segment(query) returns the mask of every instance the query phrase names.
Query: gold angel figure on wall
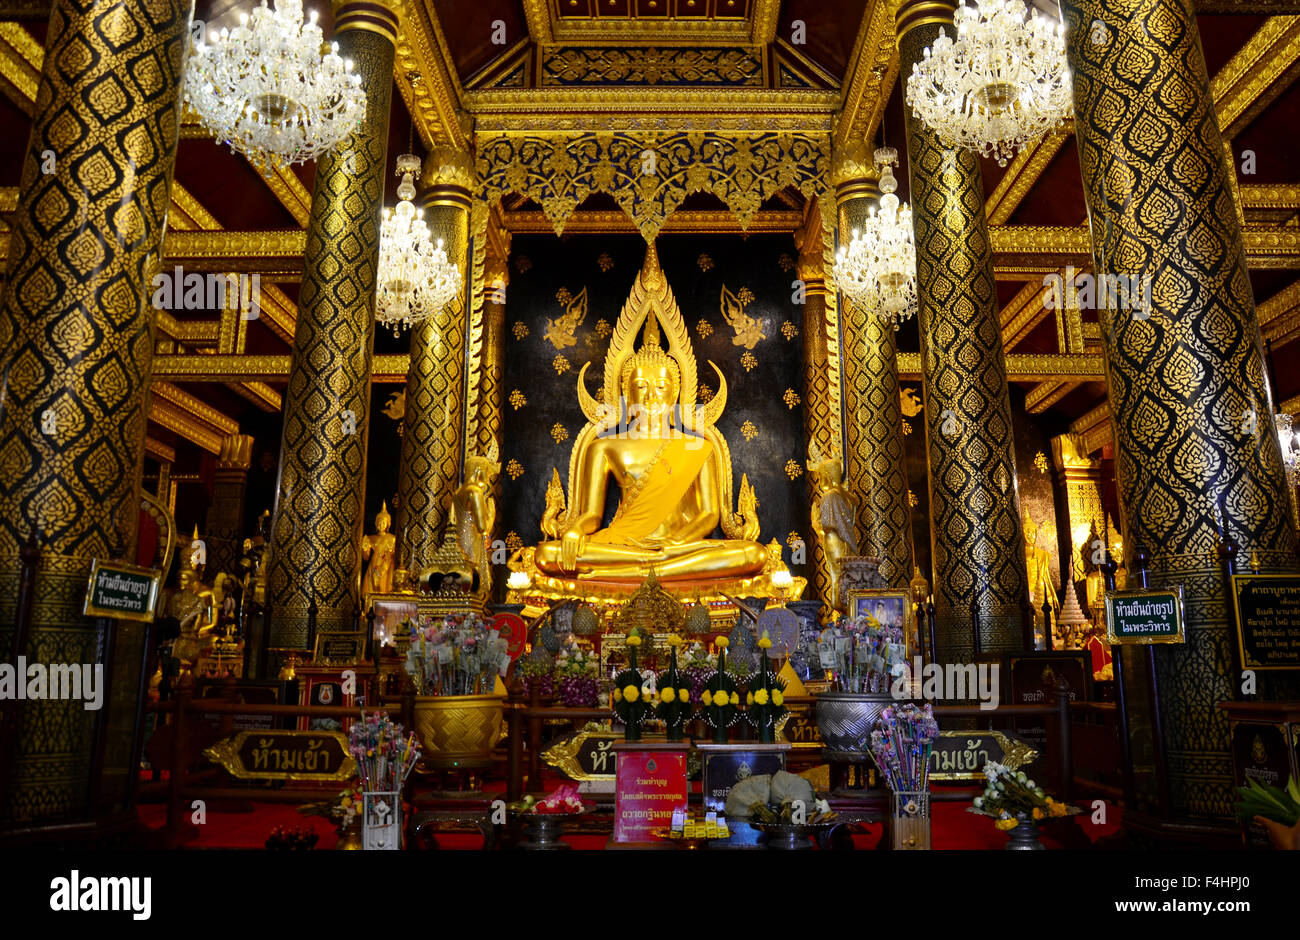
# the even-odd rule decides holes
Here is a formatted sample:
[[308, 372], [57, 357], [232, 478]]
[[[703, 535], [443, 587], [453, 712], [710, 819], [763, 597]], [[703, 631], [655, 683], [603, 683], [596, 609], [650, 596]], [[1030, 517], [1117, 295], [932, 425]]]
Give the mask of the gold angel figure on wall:
[[[752, 350], [758, 342], [766, 338], [762, 328], [761, 320], [748, 316], [745, 312], [745, 305], [740, 296], [729, 291], [724, 284], [721, 290], [721, 313], [725, 321], [734, 331], [733, 345], [742, 346], [747, 350]], [[742, 288], [742, 294], [747, 292]]]
[[553, 320], [548, 318], [544, 338], [558, 350], [576, 345], [575, 331], [583, 322], [587, 314], [587, 290], [585, 286], [578, 294], [567, 301], [565, 314]]
[[810, 443], [808, 457], [808, 470], [816, 483], [811, 510], [811, 524], [825, 555], [829, 572], [828, 597], [822, 600], [834, 610], [844, 613], [844, 605], [840, 589], [844, 558], [858, 553], [856, 530], [856, 506], [842, 482], [843, 466], [838, 456], [824, 457], [815, 441]]
[[541, 533], [552, 539], [560, 538], [561, 522], [566, 510], [566, 499], [561, 479], [557, 468], [553, 468], [552, 478], [548, 484], [545, 499], [545, 509], [540, 524]]

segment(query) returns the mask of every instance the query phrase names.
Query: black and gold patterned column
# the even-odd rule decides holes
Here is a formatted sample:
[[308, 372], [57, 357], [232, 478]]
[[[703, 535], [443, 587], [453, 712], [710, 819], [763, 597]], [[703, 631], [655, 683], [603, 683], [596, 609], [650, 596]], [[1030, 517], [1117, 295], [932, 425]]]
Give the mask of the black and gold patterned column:
[[[880, 558], [880, 573], [892, 588], [907, 590], [912, 574], [913, 556], [898, 374], [896, 332], [887, 319], [842, 297], [842, 339], [844, 374], [846, 481], [857, 503], [859, 553]], [[854, 231], [863, 229], [872, 207], [879, 206], [878, 174], [866, 145], [861, 144], [835, 152], [832, 168], [839, 213], [839, 244], [848, 246]]]
[[469, 154], [448, 148], [434, 148], [427, 158], [421, 180], [424, 189], [420, 201], [434, 240], [441, 239], [450, 261], [459, 265], [463, 283], [457, 299], [412, 330], [395, 532], [402, 550], [402, 562], [414, 578], [430, 564], [450, 519], [451, 501], [460, 479], [466, 396], [464, 389], [467, 291], [469, 276], [469, 213], [474, 169]]
[[244, 434], [232, 434], [225, 438], [217, 458], [212, 491], [212, 500], [207, 513], [206, 524], [208, 555], [205, 577], [210, 581], [219, 573], [238, 574], [242, 543], [244, 536], [245, 496], [254, 440], [252, 436]]
[[350, 57], [366, 91], [366, 117], [351, 137], [317, 161], [292, 362], [285, 400], [279, 488], [277, 496], [268, 587], [271, 597], [270, 648], [303, 650], [310, 646], [309, 609], [314, 603], [318, 630], [352, 630], [359, 598], [360, 558], [380, 216], [383, 197], [397, 17], [389, 7], [375, 3], [347, 2], [335, 5], [335, 27], [340, 56]]
[[[191, 5], [183, 0], [55, 0], [49, 23], [45, 55], [8, 249], [7, 286], [0, 313], [0, 648], [7, 657], [13, 637], [20, 548], [33, 534], [41, 548], [33, 616], [24, 654], [29, 662], [91, 664], [100, 660], [104, 635], [95, 622], [81, 616], [91, 560], [117, 558], [133, 549], [137, 532], [152, 340], [151, 281], [158, 268], [180, 121], [178, 99]], [[0, 776], [9, 775], [8, 799], [0, 809], [0, 825], [30, 825], [87, 815], [96, 714], [78, 700], [23, 702], [9, 752], [0, 756]]]
[[1068, 0], [1064, 4], [1080, 158], [1097, 272], [1151, 279], [1152, 316], [1142, 320], [1123, 310], [1106, 312], [1103, 328], [1120, 495], [1126, 511], [1125, 549], [1142, 548], [1149, 554], [1153, 586], [1181, 584], [1185, 590], [1186, 644], [1156, 648], [1172, 805], [1179, 815], [1230, 817], [1234, 797], [1227, 722], [1215, 703], [1236, 698], [1241, 679], [1231, 673], [1233, 639], [1227, 593], [1215, 556], [1218, 504], [1244, 560], [1256, 552], [1264, 572], [1294, 571], [1294, 536], [1287, 524], [1287, 492], [1262, 364], [1261, 341], [1222, 141], [1213, 104], [1195, 16], [1185, 0]]
[[[975, 651], [970, 602], [979, 599], [980, 647], [984, 652], [1020, 650], [1027, 577], [1016, 481], [1013, 432], [981, 173], [972, 152], [948, 147], [906, 107], [911, 202], [916, 240], [919, 309], [929, 469], [933, 577], [938, 645], [945, 662], [968, 658]], [[945, 26], [951, 36], [953, 3], [948, 0], [905, 0], [896, 15], [901, 73], [905, 77]]]

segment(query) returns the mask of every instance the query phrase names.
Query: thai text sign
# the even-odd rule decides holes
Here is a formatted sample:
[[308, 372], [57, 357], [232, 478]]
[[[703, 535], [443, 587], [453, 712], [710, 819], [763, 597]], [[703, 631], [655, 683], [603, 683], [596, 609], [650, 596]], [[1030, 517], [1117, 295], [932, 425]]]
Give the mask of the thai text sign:
[[231, 775], [239, 779], [342, 781], [349, 779], [356, 773], [355, 760], [347, 753], [347, 741], [342, 733], [317, 731], [276, 731], [246, 730], [232, 736], [205, 750], [203, 755], [223, 766]]
[[1293, 575], [1239, 575], [1232, 579], [1242, 669], [1300, 669], [1300, 578]]
[[983, 779], [983, 767], [989, 762], [1001, 763], [1013, 771], [1029, 763], [1038, 755], [1035, 750], [1023, 742], [997, 731], [944, 731], [934, 743], [930, 757], [930, 778], [936, 780], [964, 780]]
[[1184, 643], [1182, 608], [1183, 604], [1182, 585], [1169, 589], [1107, 592], [1106, 599], [1108, 641], [1113, 644]]
[[93, 559], [83, 609], [84, 615], [146, 621], [152, 621], [160, 584], [161, 573], [155, 569], [142, 568], [121, 563], [113, 563]]
[[658, 751], [620, 750], [617, 764], [615, 842], [624, 843], [654, 842], [653, 829], [670, 827], [673, 810], [687, 807], [688, 789], [686, 769], [686, 754], [684, 750]]

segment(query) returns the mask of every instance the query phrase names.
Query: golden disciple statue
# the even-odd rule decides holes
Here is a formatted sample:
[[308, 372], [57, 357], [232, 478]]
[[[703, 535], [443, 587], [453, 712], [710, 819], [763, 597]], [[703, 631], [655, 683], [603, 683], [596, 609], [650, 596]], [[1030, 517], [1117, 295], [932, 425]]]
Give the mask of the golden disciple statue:
[[843, 572], [843, 559], [858, 552], [854, 502], [842, 482], [843, 468], [841, 460], [835, 457], [824, 458], [814, 441], [809, 446], [808, 470], [817, 484], [811, 508], [811, 524], [825, 554], [829, 576], [827, 605], [838, 612], [844, 612], [844, 600], [841, 596], [840, 582]]
[[479, 576], [479, 592], [486, 592], [490, 589], [491, 579], [486, 541], [495, 525], [496, 509], [491, 493], [494, 481], [501, 468], [497, 459], [497, 448], [494, 440], [487, 456], [470, 455], [465, 458], [465, 480], [453, 495], [453, 520], [460, 548]]
[[362, 558], [370, 560], [363, 578], [362, 587], [363, 605], [373, 593], [390, 593], [393, 588], [395, 549], [395, 536], [390, 533], [391, 518], [384, 500], [381, 504], [381, 511], [375, 516], [376, 534], [364, 536], [362, 540]]
[[206, 547], [200, 538], [196, 527], [189, 547], [181, 555], [178, 576], [179, 588], [168, 600], [167, 613], [179, 621], [180, 635], [173, 645], [173, 654], [191, 669], [199, 659], [214, 644], [220, 599], [202, 579], [205, 562]]
[[1031, 602], [1034, 608], [1034, 618], [1036, 623], [1041, 622], [1043, 604], [1046, 601], [1052, 611], [1053, 623], [1059, 619], [1060, 605], [1051, 576], [1050, 554], [1044, 549], [1038, 547], [1039, 528], [1030, 517], [1025, 516], [1024, 531], [1026, 550], [1026, 561]]
[[[661, 581], [738, 579], [762, 573], [768, 554], [756, 540], [759, 533], [755, 499], [746, 479], [742, 479], [740, 512], [732, 512], [732, 474], [728, 444], [714, 425], [726, 403], [726, 383], [718, 368], [718, 393], [705, 405], [696, 405], [696, 362], [686, 327], [652, 245], [613, 333], [605, 364], [603, 404], [598, 404], [585, 387], [586, 364], [578, 374], [579, 401], [589, 421], [575, 441], [570, 460], [568, 511], [556, 526], [559, 538], [538, 544], [534, 558], [537, 569], [553, 577], [640, 583], [652, 567]], [[622, 493], [611, 523], [602, 527], [607, 487], [611, 478]], [[644, 322], [642, 347], [633, 351], [633, 343]], [[660, 347], [659, 325], [663, 326], [669, 349]], [[726, 538], [710, 538], [719, 524]]]

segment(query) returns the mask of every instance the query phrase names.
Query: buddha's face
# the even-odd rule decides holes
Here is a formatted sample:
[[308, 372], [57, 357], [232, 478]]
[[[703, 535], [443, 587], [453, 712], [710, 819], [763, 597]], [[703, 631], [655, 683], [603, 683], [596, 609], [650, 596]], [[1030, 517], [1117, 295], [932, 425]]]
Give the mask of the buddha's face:
[[630, 414], [640, 413], [650, 417], [658, 417], [671, 409], [678, 397], [678, 384], [677, 379], [668, 363], [658, 365], [648, 364], [639, 364], [631, 372], [628, 379], [627, 396]]
[[1037, 539], [1037, 525], [1031, 520], [1027, 520], [1024, 525], [1024, 533], [1026, 544], [1030, 547], [1035, 547]]
[[389, 514], [381, 512], [377, 515], [375, 520], [377, 532], [381, 534], [387, 533], [391, 524], [391, 518]]

